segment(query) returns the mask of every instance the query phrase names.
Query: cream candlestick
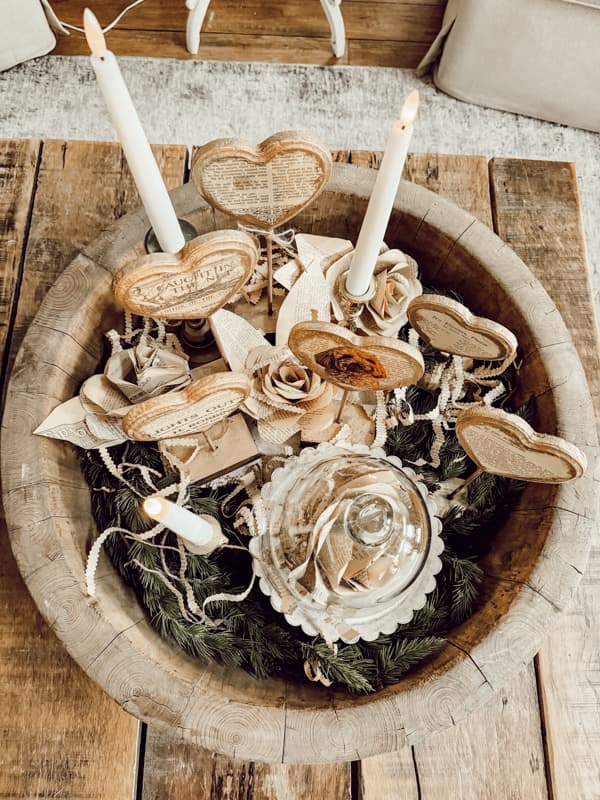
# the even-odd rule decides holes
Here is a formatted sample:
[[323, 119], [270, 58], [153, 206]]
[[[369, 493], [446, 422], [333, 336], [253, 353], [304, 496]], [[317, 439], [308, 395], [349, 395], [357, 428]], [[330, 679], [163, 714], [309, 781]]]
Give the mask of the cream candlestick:
[[185, 540], [186, 546], [190, 552], [201, 555], [207, 555], [227, 542], [219, 523], [215, 518], [208, 515], [198, 515], [162, 497], [154, 496], [145, 499], [143, 506], [145, 513], [152, 519], [159, 522]]
[[368, 294], [376, 263], [385, 234], [404, 167], [413, 131], [413, 123], [419, 107], [419, 94], [414, 90], [406, 99], [400, 117], [393, 126], [369, 202], [346, 279], [345, 287], [348, 294], [357, 299]]
[[92, 10], [85, 8], [83, 22], [86, 38], [92, 54], [90, 59], [111, 118], [151, 225], [162, 250], [168, 253], [177, 253], [184, 247], [185, 240], [167, 190], [114, 54], [107, 49], [102, 29]]

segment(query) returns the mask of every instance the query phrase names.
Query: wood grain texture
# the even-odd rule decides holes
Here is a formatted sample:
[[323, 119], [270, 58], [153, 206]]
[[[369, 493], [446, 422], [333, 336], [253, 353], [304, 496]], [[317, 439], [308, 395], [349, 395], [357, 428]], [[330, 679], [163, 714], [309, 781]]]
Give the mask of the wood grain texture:
[[[584, 365], [593, 399], [596, 418], [600, 423], [600, 373], [598, 337], [583, 235], [575, 169], [573, 164], [496, 159], [490, 165], [494, 204], [494, 214], [500, 235], [527, 261], [533, 273], [543, 281], [571, 332]], [[596, 526], [592, 550], [584, 576], [571, 605], [560, 618], [538, 657], [539, 688], [545, 719], [550, 780], [553, 800], [591, 800], [600, 796], [600, 717], [598, 713], [598, 652], [600, 637], [597, 621], [600, 608], [600, 550]]]
[[431, 42], [419, 42], [388, 40], [357, 39], [350, 39], [347, 44], [347, 54], [348, 64], [354, 66], [372, 66], [411, 69], [416, 67], [429, 50]]
[[534, 670], [529, 667], [515, 679], [509, 690], [501, 690], [483, 707], [477, 710], [466, 720], [412, 748], [408, 747], [397, 752], [364, 760], [360, 766], [360, 800], [458, 800], [517, 800], [548, 800], [548, 794], [544, 770], [544, 754], [539, 716], [537, 712], [537, 694]]
[[[329, 27], [318, 0], [242, 0], [212, 0], [203, 27], [203, 33], [274, 35], [281, 35], [293, 40], [296, 36], [329, 38]], [[375, 0], [343, 0], [342, 9], [348, 38], [388, 40], [391, 32], [400, 41], [426, 42], [433, 40], [439, 29], [443, 12], [442, 6], [409, 2], [382, 3]], [[119, 30], [181, 31], [185, 29], [187, 14], [184, 2], [165, 3], [154, 0], [147, 0], [143, 5], [126, 15], [118, 25]], [[86, 0], [64, 0], [55, 4], [56, 11], [62, 19], [74, 25], [80, 25]], [[104, 0], [99, 19], [104, 24], [108, 24], [124, 7], [118, 0]], [[109, 32], [106, 39], [109, 43], [113, 32]]]
[[[109, 46], [116, 54], [230, 60], [253, 60], [289, 63], [340, 64], [344, 63], [380, 66], [415, 67], [425, 53], [440, 28], [445, 0], [344, 0], [342, 10], [344, 16], [348, 46], [347, 55], [337, 60], [331, 52], [329, 27], [318, 0], [243, 0], [213, 0], [204, 21], [199, 55], [191, 56], [185, 48], [186, 9], [183, 2], [164, 3], [159, 0], [147, 1], [126, 15], [108, 37]], [[56, 0], [56, 13], [67, 23], [80, 26], [86, 0]], [[59, 36], [55, 52], [59, 54], [88, 54], [83, 36], [76, 34], [69, 37]], [[98, 10], [100, 21], [107, 25], [124, 7], [118, 0], [106, 0]]]
[[[143, 30], [135, 31], [113, 30], [106, 42], [117, 56], [159, 57], [192, 60], [242, 61], [257, 61], [271, 63], [291, 63], [320, 65], [348, 65], [348, 54], [339, 59], [333, 55], [329, 37], [298, 37], [237, 33], [202, 33], [199, 54], [193, 55], [186, 50], [184, 33], [175, 31], [156, 32]], [[61, 36], [53, 53], [57, 55], [86, 55], [90, 52], [85, 42], [76, 36], [66, 37]]]
[[[34, 798], [43, 797], [129, 800], [133, 794], [136, 776], [138, 722], [123, 711], [69, 658], [63, 646], [42, 618], [29, 595], [15, 563], [2, 525], [0, 568], [0, 608], [1, 642], [0, 673], [4, 694], [1, 716], [3, 754], [0, 775], [0, 796], [10, 798]], [[42, 154], [12, 346], [13, 354], [46, 291], [84, 243], [97, 236], [106, 224], [140, 202], [117, 145], [46, 142]], [[185, 148], [166, 148], [158, 152], [170, 182], [183, 180]], [[14, 219], [25, 219], [30, 198], [21, 192], [21, 205]], [[30, 145], [20, 142], [16, 146], [20, 152], [28, 152]], [[11, 189], [3, 186], [0, 190], [3, 203]], [[35, 549], [36, 535], [32, 528], [31, 547]], [[23, 176], [31, 169], [24, 165]], [[23, 238], [16, 225], [15, 234]], [[42, 336], [39, 347], [46, 346]]]
[[15, 299], [17, 295], [16, 288], [20, 279], [21, 260], [30, 217], [40, 145], [38, 140], [0, 140], [0, 261], [1, 269], [0, 292], [0, 353], [4, 353], [5, 347], [10, 330]]
[[[409, 153], [403, 175], [404, 180], [412, 181], [432, 191], [453, 202], [491, 228], [492, 218], [488, 177], [488, 163], [486, 157], [445, 154], [423, 154]], [[334, 158], [338, 163], [347, 163], [355, 166], [376, 169], [380, 166], [383, 153], [379, 151], [353, 150], [351, 151], [335, 151]]]
[[258, 144], [238, 139], [216, 139], [194, 150], [191, 172], [191, 179], [211, 206], [233, 216], [240, 222], [266, 230], [279, 227], [294, 217], [320, 193], [331, 176], [332, 159], [330, 153], [319, 139], [304, 133], [287, 131], [274, 134]]
[[235, 760], [186, 744], [175, 738], [151, 728], [148, 732], [142, 794], [140, 800], [256, 800], [351, 800], [350, 764], [321, 765], [316, 767], [304, 765], [276, 765]]
[[[198, 319], [207, 318], [217, 311], [244, 286], [255, 268], [258, 256], [257, 246], [252, 236], [241, 230], [234, 229], [211, 232], [202, 236], [197, 236], [186, 244], [178, 254], [158, 252], [144, 255], [123, 265], [116, 265], [112, 286], [118, 305], [134, 314], [167, 320]], [[186, 286], [186, 293], [182, 294], [182, 286]]]

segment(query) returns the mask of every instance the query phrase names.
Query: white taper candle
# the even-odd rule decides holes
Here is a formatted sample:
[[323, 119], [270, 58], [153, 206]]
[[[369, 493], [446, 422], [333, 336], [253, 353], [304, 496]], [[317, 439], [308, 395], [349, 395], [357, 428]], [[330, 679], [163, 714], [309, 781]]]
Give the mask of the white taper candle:
[[92, 54], [90, 59], [111, 118], [151, 225], [162, 250], [169, 253], [177, 253], [184, 247], [185, 240], [160, 172], [114, 54], [107, 49], [101, 26], [92, 11], [86, 7], [83, 17], [83, 22], [86, 38]]
[[143, 506], [145, 512], [152, 519], [159, 522], [186, 540], [186, 546], [191, 552], [202, 555], [207, 555], [227, 542], [219, 523], [215, 518], [207, 515], [198, 515], [164, 498], [156, 496], [152, 496], [145, 499]]
[[419, 93], [414, 91], [406, 98], [399, 120], [393, 125], [359, 235], [346, 280], [346, 291], [356, 297], [364, 296], [368, 291], [391, 213], [406, 159], [413, 131], [413, 123], [419, 107]]

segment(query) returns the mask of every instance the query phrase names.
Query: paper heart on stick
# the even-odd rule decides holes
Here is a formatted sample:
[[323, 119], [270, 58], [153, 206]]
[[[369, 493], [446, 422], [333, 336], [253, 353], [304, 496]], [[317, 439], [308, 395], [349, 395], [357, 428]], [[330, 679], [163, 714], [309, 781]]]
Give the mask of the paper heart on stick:
[[491, 320], [473, 315], [467, 307], [448, 297], [431, 294], [427, 294], [414, 298], [408, 307], [408, 318], [411, 325], [423, 340], [438, 350], [466, 357], [482, 360], [503, 360], [516, 353], [518, 342], [510, 330]]
[[323, 189], [331, 174], [332, 162], [330, 151], [315, 137], [299, 132], [281, 132], [270, 137], [258, 145], [235, 139], [221, 139], [210, 142], [197, 151], [193, 161], [191, 177], [197, 188], [210, 204], [246, 223], [264, 230], [271, 230], [291, 219], [310, 203]]
[[559, 437], [538, 433], [522, 418], [499, 409], [486, 406], [477, 406], [460, 412], [456, 422], [456, 435], [461, 445], [468, 455], [482, 471], [519, 480], [540, 483], [561, 483], [582, 477], [587, 465], [586, 456], [578, 448]]
[[194, 381], [182, 390], [153, 398], [133, 406], [123, 419], [123, 429], [128, 438], [139, 441], [157, 441], [204, 432], [234, 412], [248, 396], [250, 389], [250, 381], [244, 373], [225, 372], [213, 374]]
[[177, 254], [156, 253], [144, 256], [118, 270], [113, 277], [113, 291], [118, 302], [130, 312], [144, 316], [161, 319], [195, 319], [208, 317], [224, 305], [246, 283], [256, 266], [258, 253], [254, 239], [245, 232], [234, 230], [221, 230], [208, 233], [194, 238]]
[[295, 325], [290, 332], [288, 346], [300, 361], [326, 380], [346, 390], [387, 390], [416, 383], [424, 373], [424, 362], [419, 350], [397, 339], [378, 336], [358, 336], [337, 325], [324, 322], [302, 322]]

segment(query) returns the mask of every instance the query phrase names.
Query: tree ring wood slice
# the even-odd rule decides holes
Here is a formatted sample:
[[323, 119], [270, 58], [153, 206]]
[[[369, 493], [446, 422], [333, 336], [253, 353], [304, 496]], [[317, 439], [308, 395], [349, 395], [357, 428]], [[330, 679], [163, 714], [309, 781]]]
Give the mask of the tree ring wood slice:
[[188, 243], [179, 254], [154, 253], [143, 257], [117, 271], [113, 279], [113, 290], [119, 304], [134, 314], [161, 319], [195, 319], [208, 317], [220, 308], [244, 286], [255, 268], [259, 256], [254, 238], [242, 231], [223, 230], [208, 233], [197, 237]]
[[430, 294], [425, 294], [414, 299], [410, 304], [407, 311], [410, 324], [424, 341], [437, 350], [480, 360], [503, 360], [516, 352], [519, 343], [513, 333], [502, 325], [489, 319], [476, 316], [464, 305], [446, 296]]
[[288, 346], [302, 363], [324, 379], [344, 389], [351, 390], [387, 390], [416, 383], [424, 373], [424, 362], [419, 350], [397, 339], [377, 336], [358, 336], [338, 325], [324, 322], [302, 322], [295, 325], [290, 332]]
[[128, 438], [139, 441], [157, 441], [190, 435], [205, 431], [234, 412], [248, 396], [250, 391], [250, 381], [244, 373], [223, 372], [195, 380], [181, 391], [168, 393], [137, 404], [123, 417], [123, 429]]
[[311, 203], [320, 193], [331, 176], [332, 160], [329, 150], [316, 138], [307, 134], [295, 132], [281, 132], [270, 137], [258, 145], [235, 139], [220, 139], [209, 143], [199, 149], [194, 158], [191, 177], [198, 189], [210, 204], [243, 222], [267, 230], [273, 229], [288, 221]]
[[479, 406], [460, 412], [456, 422], [456, 435], [467, 455], [485, 472], [524, 481], [539, 483], [561, 483], [581, 478], [587, 466], [586, 456], [578, 448], [561, 438], [551, 435], [538, 433], [521, 417], [506, 412], [501, 409], [485, 406]]

